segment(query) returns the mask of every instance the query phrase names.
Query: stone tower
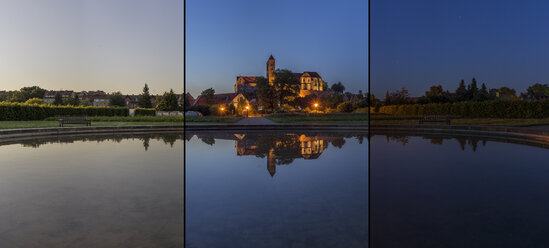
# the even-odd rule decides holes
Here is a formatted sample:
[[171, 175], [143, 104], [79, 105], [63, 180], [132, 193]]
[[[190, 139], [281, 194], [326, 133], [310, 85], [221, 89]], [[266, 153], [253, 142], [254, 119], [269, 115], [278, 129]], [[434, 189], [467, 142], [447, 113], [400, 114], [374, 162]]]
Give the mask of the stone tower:
[[267, 77], [270, 85], [272, 85], [274, 81], [275, 77], [275, 60], [273, 56], [271, 55], [268, 60], [266, 64], [267, 66]]

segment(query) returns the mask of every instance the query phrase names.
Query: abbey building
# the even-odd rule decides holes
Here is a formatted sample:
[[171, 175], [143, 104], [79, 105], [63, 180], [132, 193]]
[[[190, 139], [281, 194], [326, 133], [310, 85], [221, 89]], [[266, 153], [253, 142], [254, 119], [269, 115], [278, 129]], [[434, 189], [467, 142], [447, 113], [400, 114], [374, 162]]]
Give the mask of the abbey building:
[[[316, 92], [325, 90], [323, 80], [317, 72], [305, 72], [301, 73], [294, 73], [294, 76], [301, 82], [300, 91], [300, 97], [303, 97], [312, 94]], [[255, 80], [257, 76], [237, 76], [236, 80], [235, 89], [235, 93], [243, 93], [243, 94], [255, 92], [256, 86]], [[271, 85], [275, 81], [275, 58], [271, 55], [267, 61], [266, 66], [266, 77]]]

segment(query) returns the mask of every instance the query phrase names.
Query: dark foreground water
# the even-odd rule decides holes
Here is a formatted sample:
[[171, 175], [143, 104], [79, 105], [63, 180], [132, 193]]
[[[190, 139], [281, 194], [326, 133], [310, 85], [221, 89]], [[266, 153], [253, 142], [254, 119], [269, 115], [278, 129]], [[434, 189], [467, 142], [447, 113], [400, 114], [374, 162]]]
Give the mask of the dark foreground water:
[[163, 134], [162, 135], [114, 136], [99, 136], [80, 138], [66, 137], [0, 144], [0, 247], [183, 247], [184, 225], [183, 189], [184, 185], [183, 168], [183, 134]]
[[204, 133], [188, 134], [186, 146], [186, 237], [187, 247], [194, 248], [243, 247], [367, 247], [368, 227], [368, 197], [367, 140], [364, 134], [321, 134], [293, 132], [289, 133]]
[[371, 247], [549, 247], [549, 150], [537, 147], [493, 141], [479, 138], [454, 138], [378, 135], [371, 138], [370, 217]]

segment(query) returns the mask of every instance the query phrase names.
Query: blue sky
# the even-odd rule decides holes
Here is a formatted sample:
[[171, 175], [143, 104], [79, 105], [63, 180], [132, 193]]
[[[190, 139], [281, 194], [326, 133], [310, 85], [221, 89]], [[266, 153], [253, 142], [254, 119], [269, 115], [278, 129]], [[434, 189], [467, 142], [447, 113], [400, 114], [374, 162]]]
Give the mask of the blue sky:
[[412, 96], [422, 95], [431, 85], [440, 84], [454, 92], [462, 78], [469, 83], [474, 76], [479, 83], [485, 82], [489, 88], [506, 86], [514, 88], [523, 93], [529, 85], [536, 83], [549, 83], [549, 33], [546, 28], [549, 21], [549, 1], [495, 1], [491, 0], [477, 1], [468, 0], [456, 1], [434, 1], [420, 0], [416, 1], [396, 0], [371, 0], [371, 90], [377, 96], [383, 98], [386, 91], [396, 90], [404, 86], [408, 88]]
[[183, 26], [184, 19], [183, 0], [162, 0], [158, 1], [138, 0], [0, 0], [0, 28], [1, 32], [0, 47], [0, 90], [12, 90], [27, 86], [36, 85], [49, 89], [56, 89], [122, 91], [124, 93], [141, 93], [144, 84], [148, 83], [152, 93], [159, 94], [172, 88], [177, 92], [183, 92], [183, 51], [184, 47]]
[[355, 0], [337, 1], [333, 0], [313, 1], [302, 0], [292, 1], [240, 0], [232, 1], [210, 0], [186, 0], [186, 88], [195, 98], [202, 90], [212, 87], [219, 93], [234, 92], [235, 76], [266, 76], [266, 61], [271, 53], [276, 58], [276, 68], [289, 69], [295, 72], [316, 71], [330, 84], [341, 81], [348, 91], [355, 92], [359, 90], [367, 91], [367, 0]]

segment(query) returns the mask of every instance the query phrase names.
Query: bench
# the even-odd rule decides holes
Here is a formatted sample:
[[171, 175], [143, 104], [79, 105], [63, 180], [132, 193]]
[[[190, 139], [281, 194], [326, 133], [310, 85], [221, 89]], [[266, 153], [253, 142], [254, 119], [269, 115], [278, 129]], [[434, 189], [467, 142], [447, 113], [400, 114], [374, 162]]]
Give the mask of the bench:
[[450, 125], [450, 115], [423, 115], [419, 121], [419, 124], [422, 124], [426, 122], [444, 122], [449, 125]]
[[62, 127], [66, 124], [86, 124], [86, 126], [91, 126], [91, 120], [89, 120], [88, 121], [87, 116], [63, 116], [59, 118], [59, 126]]

